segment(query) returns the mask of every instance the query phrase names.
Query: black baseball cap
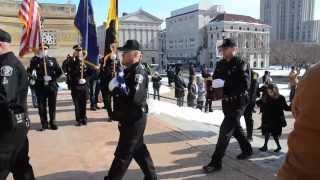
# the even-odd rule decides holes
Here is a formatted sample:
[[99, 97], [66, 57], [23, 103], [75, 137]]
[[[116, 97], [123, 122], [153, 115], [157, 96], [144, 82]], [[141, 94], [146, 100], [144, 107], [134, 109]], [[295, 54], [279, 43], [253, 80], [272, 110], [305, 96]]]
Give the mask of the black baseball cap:
[[228, 39], [224, 39], [222, 45], [218, 47], [221, 48], [233, 48], [237, 46], [235, 40], [231, 38], [226, 38]]
[[1, 29], [0, 30], [0, 42], [4, 42], [11, 43], [12, 41], [12, 39], [9, 33]]
[[119, 47], [118, 50], [121, 51], [140, 51], [140, 45], [138, 41], [136, 40], [127, 40], [126, 44], [122, 47]]

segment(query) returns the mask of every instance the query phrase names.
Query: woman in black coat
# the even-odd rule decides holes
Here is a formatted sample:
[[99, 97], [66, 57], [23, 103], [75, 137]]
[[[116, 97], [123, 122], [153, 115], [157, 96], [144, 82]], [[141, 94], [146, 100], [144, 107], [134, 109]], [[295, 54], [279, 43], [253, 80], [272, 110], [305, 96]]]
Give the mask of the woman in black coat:
[[267, 92], [266, 96], [257, 102], [258, 106], [260, 106], [262, 111], [262, 132], [265, 137], [265, 143], [263, 147], [259, 149], [264, 152], [268, 150], [268, 143], [270, 136], [271, 135], [272, 135], [277, 145], [277, 149], [273, 152], [280, 152], [281, 148], [279, 141], [279, 137], [281, 136], [282, 132], [282, 128], [286, 126], [287, 125], [284, 113], [284, 111], [290, 111], [291, 107], [287, 105], [287, 103], [284, 96], [280, 95], [279, 91], [277, 86], [273, 84], [266, 86], [266, 92]]

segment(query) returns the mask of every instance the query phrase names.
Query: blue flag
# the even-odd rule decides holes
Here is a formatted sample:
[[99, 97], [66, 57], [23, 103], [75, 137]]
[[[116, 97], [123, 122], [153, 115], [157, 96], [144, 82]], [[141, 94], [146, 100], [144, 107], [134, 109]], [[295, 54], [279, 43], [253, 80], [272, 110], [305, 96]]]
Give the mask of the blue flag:
[[92, 5], [91, 0], [80, 0], [80, 1], [74, 23], [77, 28], [81, 34], [82, 40], [81, 44], [82, 48], [88, 52], [88, 56], [87, 57], [88, 61], [95, 65], [99, 65], [99, 48], [97, 40], [97, 36], [96, 27], [94, 19], [94, 14]]

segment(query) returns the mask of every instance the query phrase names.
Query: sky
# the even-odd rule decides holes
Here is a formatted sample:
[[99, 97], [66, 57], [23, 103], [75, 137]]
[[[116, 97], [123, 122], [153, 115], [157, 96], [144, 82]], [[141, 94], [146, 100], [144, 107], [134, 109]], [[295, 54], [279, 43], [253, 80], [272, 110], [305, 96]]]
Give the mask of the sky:
[[[170, 17], [170, 12], [173, 10], [197, 3], [200, 1], [198, 0], [119, 0], [119, 17], [124, 12], [130, 13], [142, 9], [164, 20], [166, 17]], [[209, 0], [212, 4], [223, 5], [227, 13], [231, 13], [251, 16], [255, 18], [259, 18], [260, 14], [260, 0]], [[94, 8], [95, 18], [97, 25], [101, 25], [106, 19], [109, 4], [109, 0], [92, 0]], [[78, 5], [79, 0], [37, 0], [41, 3], [65, 3], [70, 1], [72, 3]], [[316, 0], [315, 11], [315, 19], [320, 19], [320, 0]]]

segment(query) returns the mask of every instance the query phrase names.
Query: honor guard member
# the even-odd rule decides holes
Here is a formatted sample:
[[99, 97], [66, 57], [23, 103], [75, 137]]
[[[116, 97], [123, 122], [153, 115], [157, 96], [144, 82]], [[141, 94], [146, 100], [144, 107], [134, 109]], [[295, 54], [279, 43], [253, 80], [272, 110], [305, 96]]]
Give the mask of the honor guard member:
[[252, 155], [252, 148], [249, 142], [244, 134], [243, 130], [240, 124], [240, 119], [242, 115], [243, 115], [249, 101], [248, 92], [250, 88], [250, 79], [251, 77], [250, 68], [248, 64], [240, 58], [236, 56], [236, 50], [237, 50], [235, 41], [232, 39], [224, 39], [223, 44], [219, 47], [223, 55], [223, 59], [217, 63], [215, 71], [213, 77], [214, 77], [213, 84], [213, 88], [223, 88], [223, 97], [222, 102], [223, 112], [225, 116], [220, 128], [219, 136], [215, 151], [212, 157], [211, 161], [208, 165], [203, 168], [206, 173], [210, 173], [216, 171], [221, 170], [222, 166], [222, 159], [224, 156], [228, 145], [232, 136], [236, 138], [240, 145], [242, 152], [236, 159], [242, 160], [246, 159]]
[[[113, 58], [109, 58], [105, 61], [102, 59], [100, 66], [100, 86], [104, 104], [104, 107], [107, 111], [109, 117], [109, 121], [111, 121], [112, 109], [112, 94], [109, 89], [108, 87], [109, 83], [112, 79], [113, 78], [115, 73], [114, 70], [114, 63], [118, 63], [116, 61], [116, 57], [111, 57]], [[116, 65], [117, 67], [119, 66], [117, 65]]]
[[27, 103], [28, 81], [27, 73], [22, 64], [10, 50], [11, 36], [6, 32], [0, 29], [0, 116], [1, 114], [0, 123], [0, 179], [5, 180], [11, 171], [15, 180], [33, 180], [35, 179], [32, 168], [30, 164], [28, 155], [29, 151], [29, 146], [27, 134], [30, 124], [27, 114]]
[[[125, 67], [124, 73], [119, 73], [116, 77], [112, 79], [109, 85], [109, 88], [115, 98], [114, 100], [116, 105], [112, 114], [112, 119], [119, 121], [119, 127], [120, 135], [118, 145], [115, 153], [115, 157], [112, 164], [107, 177], [105, 177], [105, 180], [121, 180], [128, 168], [133, 158], [136, 161], [142, 170], [145, 176], [144, 180], [156, 180], [157, 176], [153, 162], [144, 140], [144, 133], [146, 126], [148, 107], [146, 100], [147, 99], [148, 83], [149, 79], [146, 71], [144, 67], [141, 63], [142, 56], [139, 43], [135, 40], [128, 40], [125, 45], [121, 48], [118, 49], [123, 52], [123, 61], [122, 63]], [[123, 81], [121, 80], [123, 76]]]
[[69, 61], [66, 69], [67, 73], [70, 78], [70, 85], [71, 93], [75, 108], [75, 114], [76, 118], [77, 126], [86, 125], [87, 125], [87, 121], [86, 110], [87, 100], [89, 97], [89, 93], [87, 83], [85, 78], [87, 77], [87, 68], [85, 64], [83, 64], [83, 77], [81, 77], [82, 65], [82, 60], [80, 59], [81, 53], [83, 53], [82, 49], [80, 45], [76, 45], [72, 48], [74, 49], [74, 53], [72, 58], [73, 59]]
[[70, 56], [68, 53], [66, 60], [63, 61], [62, 65], [62, 69], [64, 73], [66, 80], [65, 80], [69, 90], [71, 89], [70, 84], [70, 75], [67, 73], [68, 69], [69, 63], [73, 61], [73, 56]]
[[[57, 130], [58, 128], [56, 124], [56, 106], [58, 87], [57, 80], [62, 74], [62, 70], [57, 62], [56, 58], [48, 56], [48, 52], [49, 46], [45, 44], [41, 44], [37, 55], [32, 58], [30, 64], [30, 70], [31, 72], [35, 71], [36, 73], [35, 83], [33, 86], [35, 90], [38, 102], [38, 109], [40, 117], [42, 127], [39, 131], [43, 131], [49, 128], [49, 123], [52, 130]], [[48, 124], [47, 106], [48, 104], [49, 116], [50, 120]]]

